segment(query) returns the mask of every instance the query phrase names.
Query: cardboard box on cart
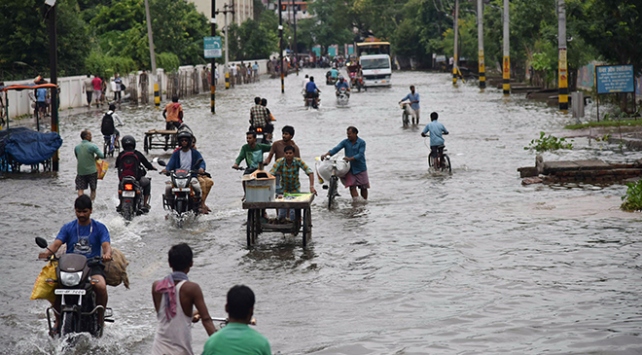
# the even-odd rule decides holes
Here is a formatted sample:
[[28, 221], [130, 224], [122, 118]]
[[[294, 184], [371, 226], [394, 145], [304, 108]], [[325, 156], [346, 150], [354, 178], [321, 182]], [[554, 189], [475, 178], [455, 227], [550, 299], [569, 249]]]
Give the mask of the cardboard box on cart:
[[245, 202], [267, 202], [274, 201], [276, 189], [276, 177], [263, 170], [256, 170], [255, 172], [243, 176], [243, 180], [245, 183], [246, 190], [245, 197]]

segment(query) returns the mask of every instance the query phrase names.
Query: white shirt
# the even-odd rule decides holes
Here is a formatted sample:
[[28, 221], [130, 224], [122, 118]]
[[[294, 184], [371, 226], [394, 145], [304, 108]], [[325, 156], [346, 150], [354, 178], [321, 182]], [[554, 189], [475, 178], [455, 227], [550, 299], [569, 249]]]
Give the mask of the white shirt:
[[164, 355], [168, 354], [175, 355], [193, 355], [191, 330], [192, 324], [192, 316], [186, 316], [180, 301], [180, 290], [185, 281], [181, 281], [175, 286], [176, 300], [176, 315], [171, 319], [167, 319], [165, 312], [166, 299], [167, 295], [165, 293], [162, 297], [157, 315], [159, 322], [154, 340], [151, 355]]

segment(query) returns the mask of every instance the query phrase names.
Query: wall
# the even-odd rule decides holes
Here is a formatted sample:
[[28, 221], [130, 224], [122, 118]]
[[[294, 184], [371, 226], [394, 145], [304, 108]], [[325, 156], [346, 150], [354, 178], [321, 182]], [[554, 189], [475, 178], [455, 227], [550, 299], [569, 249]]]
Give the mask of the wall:
[[[63, 111], [67, 109], [81, 107], [86, 105], [86, 95], [83, 89], [83, 82], [86, 76], [58, 77], [58, 83], [60, 90], [60, 105], [59, 110]], [[20, 91], [7, 91], [9, 108], [9, 117], [12, 118], [33, 113], [32, 102], [30, 95], [33, 97], [33, 90], [24, 90]], [[202, 88], [202, 70], [205, 65], [197, 65], [195, 66], [180, 66], [178, 72], [181, 73], [192, 73], [196, 67], [198, 73], [199, 81], [197, 84], [201, 92], [209, 92], [209, 88]], [[168, 81], [168, 77], [162, 68], [157, 70], [161, 85], [161, 101], [168, 101], [166, 97], [166, 93]], [[122, 76], [123, 83], [128, 89], [137, 87], [137, 79], [141, 72], [137, 72]], [[259, 74], [263, 74], [267, 73], [267, 59], [258, 59], [245, 61], [244, 63], [253, 63], [256, 61], [259, 65]], [[217, 88], [224, 88], [224, 73], [222, 64], [217, 64], [217, 69], [219, 72], [219, 78]], [[153, 103], [153, 90], [154, 80], [150, 74], [148, 92], [150, 95], [150, 103]], [[24, 80], [20, 81], [5, 82], [5, 85], [24, 84], [32, 84], [33, 80]], [[108, 101], [113, 99], [113, 93], [108, 84], [107, 93]], [[187, 75], [187, 85], [193, 85], [193, 81], [190, 75]], [[44, 78], [49, 82], [50, 78]], [[229, 62], [235, 64], [238, 62]], [[208, 68], [212, 65], [208, 64]]]

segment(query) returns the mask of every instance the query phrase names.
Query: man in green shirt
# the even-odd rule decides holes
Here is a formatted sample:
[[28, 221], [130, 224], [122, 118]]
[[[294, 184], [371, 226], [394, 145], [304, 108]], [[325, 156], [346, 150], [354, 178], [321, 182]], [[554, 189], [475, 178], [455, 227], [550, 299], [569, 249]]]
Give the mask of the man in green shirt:
[[92, 201], [95, 199], [97, 186], [97, 170], [95, 160], [104, 158], [104, 156], [100, 149], [95, 144], [91, 142], [92, 138], [92, 133], [88, 130], [83, 130], [80, 135], [83, 141], [75, 147], [74, 152], [77, 159], [77, 175], [75, 179], [76, 188], [78, 191], [78, 196], [84, 195], [84, 190], [89, 187], [91, 191], [90, 196]]
[[250, 174], [256, 170], [263, 161], [263, 152], [270, 152], [271, 146], [270, 144], [257, 143], [257, 136], [255, 131], [248, 131], [246, 134], [246, 140], [247, 144], [243, 145], [237, 158], [232, 168], [239, 169], [239, 165], [244, 159], [247, 165], [244, 174]]
[[227, 302], [225, 308], [228, 315], [228, 324], [220, 330], [209, 337], [204, 346], [203, 355], [271, 355], [271, 348], [267, 338], [255, 330], [249, 327], [253, 314], [255, 299], [253, 291], [248, 287], [244, 285], [236, 285], [229, 290], [227, 294]]
[[[283, 150], [284, 157], [277, 160], [270, 172], [273, 175], [280, 175], [280, 184], [283, 188], [283, 193], [300, 193], [299, 170], [303, 170], [309, 177], [310, 185], [310, 193], [314, 193], [316, 195], [317, 193], [314, 187], [314, 172], [308, 167], [306, 163], [299, 158], [294, 157], [295, 149], [293, 146], [286, 146]], [[286, 217], [287, 209], [279, 209], [278, 214], [279, 220], [283, 220]], [[294, 210], [290, 210], [290, 220], [294, 220]]]

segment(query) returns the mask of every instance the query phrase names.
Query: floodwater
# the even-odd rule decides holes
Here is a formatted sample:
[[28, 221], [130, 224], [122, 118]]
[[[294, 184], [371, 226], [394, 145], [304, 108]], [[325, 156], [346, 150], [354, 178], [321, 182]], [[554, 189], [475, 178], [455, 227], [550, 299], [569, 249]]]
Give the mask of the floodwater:
[[[256, 292], [256, 329], [269, 338], [274, 354], [633, 354], [642, 352], [642, 332], [640, 216], [618, 210], [626, 186], [522, 186], [517, 167], [534, 165], [534, 153], [522, 149], [542, 131], [555, 134], [573, 119], [539, 103], [527, 101], [517, 94], [505, 100], [499, 90], [489, 89], [482, 93], [472, 84], [452, 87], [450, 75], [408, 72], [394, 73], [392, 87], [353, 94], [347, 107], [337, 107], [332, 90], [323, 83], [324, 70], [311, 70], [285, 78], [286, 94], [280, 94], [280, 81], [273, 79], [218, 92], [216, 116], [209, 113], [209, 94], [184, 100], [186, 123], [192, 127], [215, 183], [207, 204], [214, 210], [179, 231], [165, 218], [160, 197], [166, 177], [152, 173], [152, 211], [127, 225], [115, 211], [117, 178], [113, 170], [100, 182], [92, 216], [109, 226], [113, 245], [128, 256], [131, 289], [109, 287], [109, 301], [117, 322], [107, 325], [103, 339], [82, 341], [73, 348], [47, 337], [44, 313], [47, 301], [29, 301], [32, 284], [42, 265], [36, 258], [39, 249], [33, 241], [37, 235], [52, 241], [62, 224], [73, 219], [75, 160], [72, 153], [83, 127], [99, 131], [101, 113], [61, 116], [63, 142], [59, 175], [53, 178], [24, 177], [0, 180], [2, 267], [4, 272], [0, 280], [0, 354], [148, 354], [151, 348], [156, 322], [150, 293], [151, 283], [170, 272], [166, 261], [169, 246], [186, 241], [196, 252], [190, 278], [202, 286], [211, 315], [223, 317], [226, 291], [235, 284], [248, 284]], [[312, 205], [312, 243], [302, 250], [301, 239], [276, 233], [262, 233], [254, 251], [245, 246], [245, 212], [241, 206], [241, 174], [231, 167], [245, 139], [249, 112], [254, 96], [264, 96], [276, 118], [276, 138], [284, 124], [294, 125], [303, 160], [314, 166], [314, 158], [345, 138], [346, 127], [354, 124], [367, 144], [366, 158], [372, 187], [368, 203], [353, 205], [345, 189], [333, 211], [327, 211], [325, 191], [317, 184], [319, 195]], [[445, 137], [453, 168], [452, 175], [429, 174], [426, 159], [429, 150], [418, 128], [403, 129], [398, 102], [413, 83], [421, 95], [422, 125], [435, 110], [451, 134]], [[632, 161], [642, 154], [576, 138], [574, 151], [545, 154], [545, 160], [600, 158], [610, 161]], [[141, 148], [144, 131], [165, 126], [158, 110], [123, 107], [121, 133], [135, 135]], [[321, 110], [305, 110], [300, 94], [303, 73], [314, 74], [321, 82]], [[200, 323], [192, 328], [194, 353], [200, 353], [207, 336]], [[151, 150], [149, 157], [169, 158], [163, 150]]]

